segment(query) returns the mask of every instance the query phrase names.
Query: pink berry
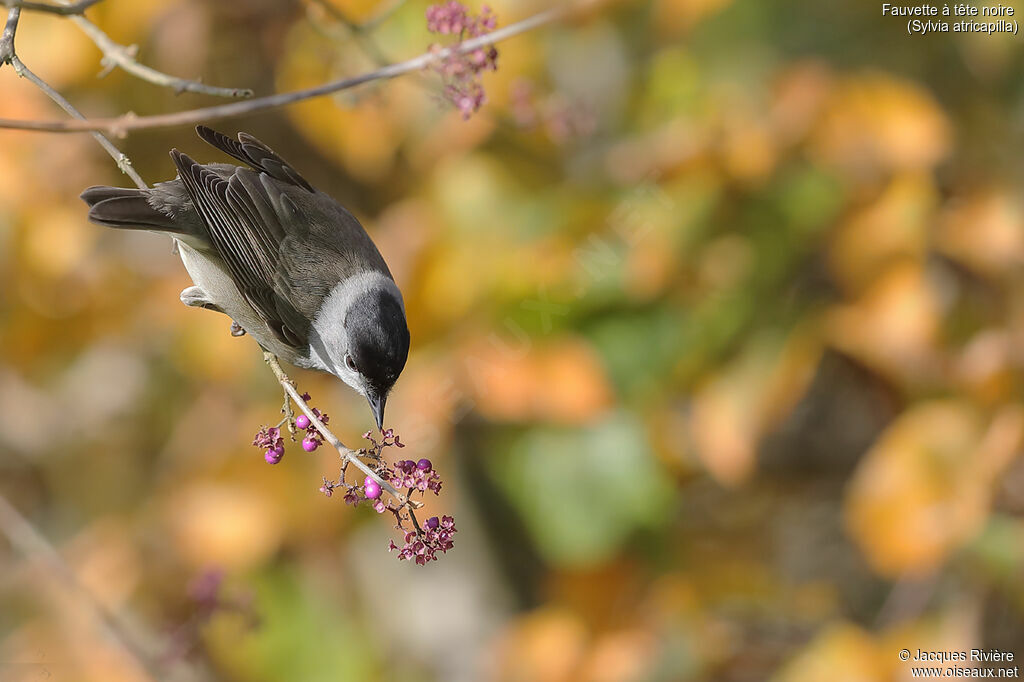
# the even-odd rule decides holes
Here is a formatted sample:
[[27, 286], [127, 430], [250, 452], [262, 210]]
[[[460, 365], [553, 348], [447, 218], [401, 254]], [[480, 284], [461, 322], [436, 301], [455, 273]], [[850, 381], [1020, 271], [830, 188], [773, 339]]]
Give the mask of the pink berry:
[[380, 485], [372, 477], [366, 476], [364, 483], [364, 491], [367, 498], [372, 499], [376, 499], [380, 497], [382, 491]]
[[295, 424], [297, 429], [302, 430], [308, 429], [311, 423], [310, 419], [305, 415], [301, 415], [296, 418]]
[[282, 445], [266, 450], [265, 457], [265, 461], [270, 464], [276, 464], [280, 462], [284, 454], [284, 449]]
[[418, 461], [416, 465], [419, 470], [423, 471], [427, 471], [432, 469], [432, 464], [430, 460], [425, 458], [423, 458]]
[[312, 452], [316, 450], [319, 446], [319, 442], [311, 438], [306, 438], [302, 441], [301, 445], [304, 451], [308, 452]]

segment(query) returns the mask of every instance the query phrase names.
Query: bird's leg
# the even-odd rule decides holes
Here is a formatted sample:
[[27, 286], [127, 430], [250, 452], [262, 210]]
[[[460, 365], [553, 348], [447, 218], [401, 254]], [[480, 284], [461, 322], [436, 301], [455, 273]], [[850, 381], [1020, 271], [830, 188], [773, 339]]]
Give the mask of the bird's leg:
[[[180, 295], [180, 300], [187, 306], [211, 310], [217, 312], [224, 313], [224, 311], [212, 301], [207, 293], [200, 286], [190, 286], [182, 291]], [[233, 337], [240, 337], [246, 334], [245, 330], [236, 322], [233, 319], [230, 328], [230, 332]]]

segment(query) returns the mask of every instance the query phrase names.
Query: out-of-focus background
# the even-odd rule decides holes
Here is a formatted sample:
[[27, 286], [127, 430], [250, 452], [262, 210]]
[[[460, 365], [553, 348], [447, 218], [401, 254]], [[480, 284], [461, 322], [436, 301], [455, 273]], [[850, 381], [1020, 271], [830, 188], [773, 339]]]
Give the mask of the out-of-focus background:
[[[1024, 342], [1023, 65], [1021, 39], [1004, 35], [906, 36], [905, 26], [867, 1], [621, 0], [500, 44], [499, 71], [484, 78], [489, 104], [468, 122], [443, 101], [437, 75], [417, 74], [280, 110], [214, 124], [259, 136], [364, 221], [404, 291], [413, 341], [409, 363], [389, 402], [388, 421], [409, 445], [401, 456], [430, 457], [446, 484], [427, 512], [455, 514], [456, 549], [424, 569], [387, 552], [389, 520], [317, 493], [322, 477], [337, 475], [336, 456], [292, 447], [277, 467], [249, 444], [258, 426], [279, 419], [280, 392], [252, 340], [231, 338], [226, 317], [179, 304], [187, 276], [165, 238], [88, 225], [78, 193], [90, 184], [129, 184], [90, 137], [0, 131], [0, 493], [28, 522], [0, 513], [0, 680], [439, 680], [804, 682], [909, 679], [897, 651], [995, 648], [1024, 656], [1024, 410], [1020, 378]], [[138, 60], [167, 72], [266, 94], [305, 87], [419, 54], [430, 44], [421, 0], [331, 0], [327, 3], [267, 0], [105, 0], [87, 12], [115, 41], [139, 45]], [[174, 94], [115, 70], [99, 81], [100, 53], [69, 20], [25, 11], [16, 40], [22, 60], [90, 116], [161, 113], [215, 103], [210, 97]], [[186, 128], [138, 132], [119, 142], [149, 183], [171, 178], [171, 146], [203, 160], [225, 160]], [[333, 378], [294, 372], [349, 445], [372, 424], [367, 405]], [[0, 117], [54, 119], [64, 115], [9, 67], [0, 69]], [[543, 9], [547, 2], [494, 1], [501, 26]], [[213, 585], [228, 608], [208, 609]]]

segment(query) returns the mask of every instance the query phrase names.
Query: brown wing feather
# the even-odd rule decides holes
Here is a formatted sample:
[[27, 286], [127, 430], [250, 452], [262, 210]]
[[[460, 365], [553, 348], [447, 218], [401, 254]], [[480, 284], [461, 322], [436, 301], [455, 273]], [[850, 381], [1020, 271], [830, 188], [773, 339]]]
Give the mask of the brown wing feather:
[[250, 166], [255, 170], [261, 171], [280, 181], [303, 188], [310, 192], [315, 191], [309, 183], [282, 158], [266, 145], [247, 133], [238, 133], [238, 141], [200, 124], [195, 130], [202, 139], [216, 148]]
[[209, 241], [224, 261], [238, 289], [279, 340], [301, 351], [308, 345], [309, 321], [299, 313], [291, 301], [290, 291], [284, 288], [286, 281], [279, 276], [280, 262], [279, 246], [284, 232], [266, 196], [258, 196], [262, 183], [253, 181], [254, 171], [238, 168], [228, 179], [174, 149], [170, 154], [178, 169], [180, 179], [209, 234]]

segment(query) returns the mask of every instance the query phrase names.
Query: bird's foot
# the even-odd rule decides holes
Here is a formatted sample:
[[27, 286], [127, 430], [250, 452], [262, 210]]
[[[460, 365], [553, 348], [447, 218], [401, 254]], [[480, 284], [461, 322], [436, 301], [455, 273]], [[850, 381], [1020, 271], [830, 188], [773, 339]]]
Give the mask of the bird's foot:
[[230, 328], [230, 332], [233, 337], [240, 337], [245, 335], [246, 331], [236, 322], [232, 321]]
[[214, 304], [206, 292], [201, 288], [197, 286], [190, 286], [182, 291], [180, 295], [180, 300], [187, 306], [207, 309], [221, 312], [220, 308]]

